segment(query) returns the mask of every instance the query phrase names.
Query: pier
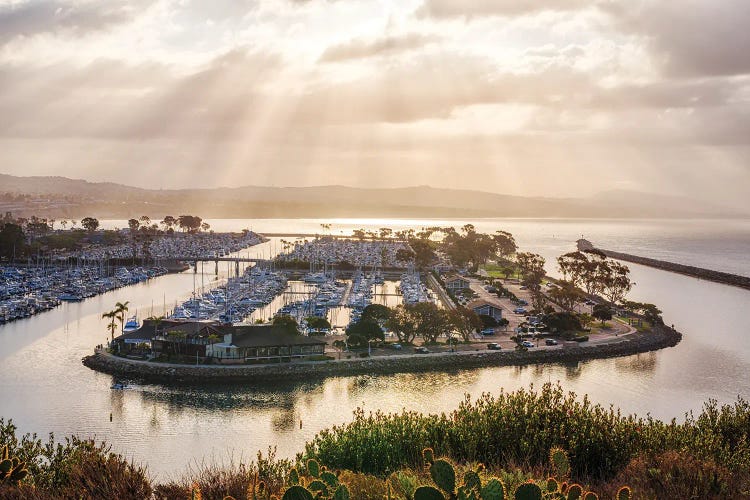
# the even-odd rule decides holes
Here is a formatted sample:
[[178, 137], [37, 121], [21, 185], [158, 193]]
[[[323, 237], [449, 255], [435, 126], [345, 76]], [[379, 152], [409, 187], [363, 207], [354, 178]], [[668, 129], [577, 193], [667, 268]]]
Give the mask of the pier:
[[712, 270], [650, 258], [619, 252], [597, 248], [591, 242], [582, 239], [578, 241], [578, 249], [583, 252], [595, 250], [601, 252], [608, 257], [614, 259], [633, 263], [709, 281], [745, 289], [750, 291], [750, 277]]

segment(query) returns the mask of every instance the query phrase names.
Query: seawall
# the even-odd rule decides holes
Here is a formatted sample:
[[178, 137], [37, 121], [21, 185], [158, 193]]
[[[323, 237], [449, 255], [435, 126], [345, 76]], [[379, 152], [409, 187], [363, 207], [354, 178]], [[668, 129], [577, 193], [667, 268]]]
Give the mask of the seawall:
[[653, 351], [677, 345], [682, 337], [680, 333], [667, 327], [658, 327], [651, 331], [631, 334], [616, 342], [592, 344], [565, 343], [561, 348], [523, 351], [481, 351], [466, 353], [447, 353], [424, 355], [403, 355], [333, 361], [231, 366], [170, 364], [124, 359], [101, 351], [83, 358], [83, 364], [92, 369], [124, 378], [160, 383], [211, 383], [216, 382], [259, 383], [353, 375], [440, 371], [498, 366], [514, 366], [550, 363], [567, 363], [624, 356]]
[[607, 250], [598, 249], [608, 257], [618, 260], [630, 262], [662, 270], [685, 275], [705, 280], [737, 287], [750, 290], [750, 277], [738, 275], [691, 266], [637, 256], [629, 254]]

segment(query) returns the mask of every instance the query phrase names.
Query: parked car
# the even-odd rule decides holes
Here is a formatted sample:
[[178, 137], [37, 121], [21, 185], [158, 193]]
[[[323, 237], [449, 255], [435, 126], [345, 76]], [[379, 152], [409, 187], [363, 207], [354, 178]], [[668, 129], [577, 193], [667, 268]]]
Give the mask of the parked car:
[[522, 346], [528, 348], [536, 347], [534, 346], [536, 345], [532, 342], [527, 340], [522, 342]]
[[391, 345], [392, 348], [396, 350], [400, 350], [402, 349], [402, 345], [398, 343], [395, 343]]
[[419, 346], [421, 347], [416, 347], [414, 350], [415, 353], [420, 354], [426, 354], [431, 352], [425, 347]]
[[517, 314], [526, 314], [527, 312], [525, 308], [521, 307], [517, 307], [513, 312]]
[[558, 341], [555, 339], [549, 339], [549, 338], [545, 340], [545, 344], [549, 346], [551, 346], [558, 345]]
[[486, 328], [481, 331], [482, 336], [483, 335], [494, 335], [495, 333], [495, 329], [493, 328]]
[[521, 299], [519, 300], [518, 301], [518, 305], [521, 306], [526, 306], [528, 305], [528, 301], [524, 300], [525, 299]]
[[502, 349], [500, 345], [497, 343], [490, 343], [486, 345], [489, 350], [500, 350]]

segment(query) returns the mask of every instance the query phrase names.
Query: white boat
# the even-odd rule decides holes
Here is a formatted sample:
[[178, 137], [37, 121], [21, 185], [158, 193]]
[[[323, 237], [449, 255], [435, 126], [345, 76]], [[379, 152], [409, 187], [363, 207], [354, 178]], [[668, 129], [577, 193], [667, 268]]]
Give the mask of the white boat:
[[125, 324], [123, 330], [125, 332], [131, 332], [137, 330], [141, 327], [140, 323], [138, 321], [136, 316], [132, 316], [134, 317], [129, 318]]

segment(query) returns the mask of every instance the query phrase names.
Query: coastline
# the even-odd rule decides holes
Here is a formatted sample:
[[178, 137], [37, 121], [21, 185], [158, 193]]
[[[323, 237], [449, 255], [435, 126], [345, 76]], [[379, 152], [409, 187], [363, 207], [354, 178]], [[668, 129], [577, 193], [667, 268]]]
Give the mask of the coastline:
[[498, 366], [520, 366], [534, 364], [567, 363], [626, 356], [648, 352], [676, 346], [682, 338], [682, 334], [663, 325], [647, 332], [636, 332], [617, 342], [591, 344], [565, 343], [560, 348], [523, 351], [508, 350], [502, 351], [476, 351], [445, 353], [401, 355], [328, 361], [322, 361], [257, 365], [187, 365], [160, 363], [120, 358], [101, 351], [83, 358], [82, 363], [90, 369], [122, 378], [165, 384], [174, 383], [229, 383], [252, 382], [293, 381], [341, 376], [445, 371]]

